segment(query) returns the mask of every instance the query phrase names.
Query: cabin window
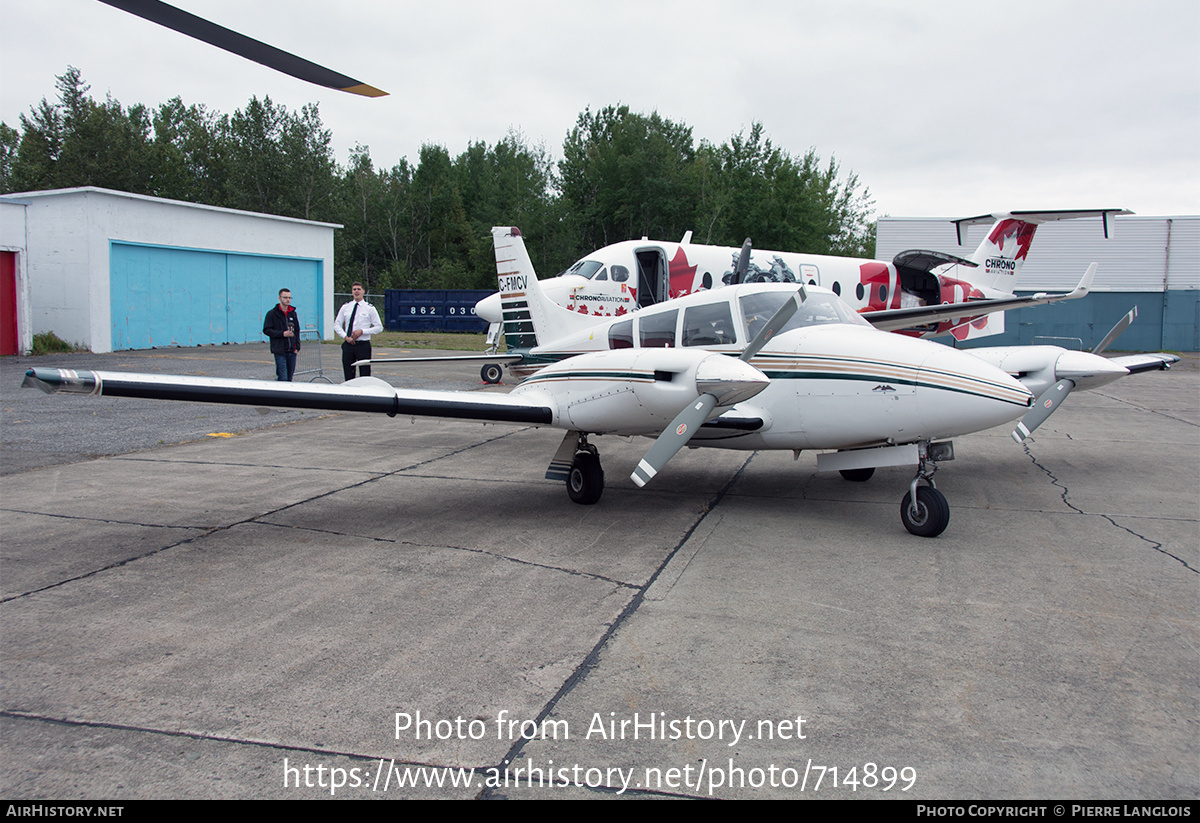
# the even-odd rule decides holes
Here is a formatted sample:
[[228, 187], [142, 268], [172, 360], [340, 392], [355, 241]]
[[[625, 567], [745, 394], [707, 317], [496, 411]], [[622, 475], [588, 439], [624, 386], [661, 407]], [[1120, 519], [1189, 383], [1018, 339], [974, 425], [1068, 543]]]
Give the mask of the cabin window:
[[578, 275], [590, 279], [594, 276], [597, 271], [603, 268], [603, 264], [597, 261], [580, 260], [570, 267], [565, 273], [569, 275]]
[[678, 311], [672, 310], [653, 314], [641, 314], [639, 321], [639, 340], [641, 348], [675, 347], [675, 334]]
[[609, 329], [609, 349], [633, 348], [633, 340], [633, 319], [612, 324]]
[[[842, 324], [866, 326], [871, 325], [837, 297], [830, 294], [810, 293], [808, 299], [804, 301], [789, 321], [778, 331], [776, 335], [802, 327], [829, 324]], [[761, 330], [780, 307], [792, 296], [793, 292], [782, 290], [775, 290], [767, 292], [751, 293], [738, 298], [747, 327], [747, 332], [751, 339]]]
[[611, 279], [615, 282], [627, 282], [629, 278], [629, 270], [627, 267], [620, 265], [612, 265], [610, 268]]
[[713, 346], [737, 343], [730, 306], [726, 300], [718, 303], [691, 307], [685, 310], [682, 337], [682, 346]]

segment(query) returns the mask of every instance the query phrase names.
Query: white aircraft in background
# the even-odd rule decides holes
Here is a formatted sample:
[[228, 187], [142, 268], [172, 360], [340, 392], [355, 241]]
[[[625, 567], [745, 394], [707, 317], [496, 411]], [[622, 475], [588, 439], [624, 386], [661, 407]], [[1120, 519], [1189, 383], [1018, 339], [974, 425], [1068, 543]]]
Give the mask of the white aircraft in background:
[[[951, 438], [1023, 418], [1024, 435], [1035, 428], [1051, 411], [1034, 405], [1034, 390], [1061, 396], [1071, 387], [1093, 388], [1130, 373], [1131, 368], [1096, 355], [1045, 347], [1001, 351], [989, 357], [875, 329], [830, 290], [810, 285], [755, 283], [696, 293], [643, 309], [631, 316], [596, 323], [549, 300], [540, 288], [518, 230], [494, 228], [498, 280], [510, 339], [528, 337], [536, 343], [525, 356], [546, 365], [510, 392], [400, 390], [376, 377], [362, 377], [337, 385], [80, 371], [52, 368], [30, 368], [23, 385], [65, 392], [517, 422], [562, 429], [566, 432], [545, 477], [564, 481], [573, 502], [596, 504], [605, 486], [598, 451], [588, 437], [603, 435], [656, 437], [630, 477], [639, 488], [654, 479], [683, 446], [749, 450], [819, 450], [818, 470], [839, 470], [848, 480], [867, 480], [876, 466], [917, 465], [917, 470], [901, 505], [901, 520], [914, 535], [937, 536], [949, 523], [949, 506], [932, 481], [939, 461], [953, 459]], [[1178, 357], [1149, 355], [1127, 361], [1136, 370], [1166, 367]], [[1010, 359], [1020, 359], [1020, 375], [1030, 386], [1006, 372]]]
[[[540, 282], [549, 299], [595, 321], [619, 316], [684, 295], [732, 284], [767, 282], [806, 284], [828, 288], [877, 326], [924, 338], [950, 334], [961, 342], [1004, 332], [1004, 314], [961, 313], [931, 318], [923, 312], [915, 315], [925, 320], [917, 326], [910, 319], [901, 324], [906, 309], [984, 301], [976, 309], [1016, 308], [1041, 302], [1042, 294], [1020, 299], [1012, 293], [1039, 223], [1100, 216], [1106, 238], [1113, 216], [1132, 213], [1121, 209], [1062, 211], [1019, 211], [954, 220], [960, 245], [968, 226], [991, 222], [992, 227], [969, 260], [936, 251], [912, 250], [899, 253], [891, 263], [874, 260], [751, 249], [749, 238], [741, 249], [693, 244], [689, 231], [679, 243], [641, 239], [613, 244], [585, 256], [560, 275]], [[492, 324], [488, 340], [494, 344], [502, 318], [500, 294], [493, 294], [476, 305], [476, 315]], [[485, 382], [498, 383], [503, 373], [497, 365], [485, 366], [481, 374]], [[1007, 300], [1005, 306], [986, 305], [988, 301]], [[1071, 295], [1075, 297], [1086, 295], [1086, 288]]]

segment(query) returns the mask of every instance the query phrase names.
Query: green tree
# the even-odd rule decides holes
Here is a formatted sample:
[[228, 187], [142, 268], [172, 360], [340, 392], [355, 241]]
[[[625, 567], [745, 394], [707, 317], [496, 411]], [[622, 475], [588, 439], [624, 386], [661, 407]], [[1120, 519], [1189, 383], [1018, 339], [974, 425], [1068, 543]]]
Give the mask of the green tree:
[[180, 97], [176, 97], [158, 107], [152, 118], [154, 137], [153, 141], [155, 189], [159, 196], [188, 201], [224, 206], [230, 204], [227, 195], [227, 144], [223, 119], [201, 105], [186, 106]]
[[473, 236], [478, 239], [472, 246], [471, 267], [477, 279], [489, 285], [496, 272], [489, 229], [496, 225], [516, 225], [530, 234], [529, 250], [535, 265], [539, 265], [557, 227], [555, 203], [551, 189], [553, 166], [543, 146], [529, 146], [518, 132], [511, 131], [492, 148], [482, 142], [474, 143], [454, 161], [454, 170], [461, 199]]
[[414, 268], [431, 270], [435, 282], [442, 288], [477, 288], [485, 286], [479, 273], [471, 270], [471, 262], [476, 245], [482, 241], [474, 233], [468, 221], [461, 193], [457, 184], [455, 170], [446, 148], [440, 145], [426, 144], [421, 147], [418, 164], [413, 174], [411, 187], [414, 216]]
[[703, 143], [696, 166], [698, 184], [697, 219], [705, 242], [723, 245], [738, 245], [749, 236], [757, 247], [825, 254], [855, 254], [862, 246], [872, 203], [868, 191], [860, 191], [857, 177], [852, 174], [843, 182], [838, 164], [832, 159], [825, 164], [812, 148], [801, 157], [795, 157], [773, 145], [759, 122], [753, 124], [748, 135], [740, 132], [718, 147]]
[[57, 106], [49, 103], [44, 98], [28, 115], [20, 115], [21, 133], [11, 174], [11, 191], [24, 191], [62, 188], [58, 174], [57, 163], [62, 151], [64, 128], [62, 115]]
[[691, 227], [696, 189], [691, 167], [695, 154], [690, 127], [663, 118], [655, 111], [649, 116], [631, 113], [627, 106], [608, 107], [594, 113], [585, 109], [563, 144], [564, 159], [559, 162], [559, 184], [565, 212], [585, 251], [619, 241], [642, 236], [677, 237]]
[[369, 292], [383, 263], [383, 256], [379, 249], [377, 226], [381, 188], [379, 177], [375, 170], [367, 147], [360, 145], [352, 149], [349, 166], [342, 178], [342, 208], [339, 222], [345, 227], [335, 235], [336, 289], [348, 292], [352, 280], [360, 280]]
[[285, 191], [287, 187], [287, 163], [281, 145], [281, 137], [287, 115], [283, 106], [276, 107], [268, 96], [261, 100], [254, 96], [244, 109], [239, 109], [222, 124], [228, 144], [229, 169], [226, 194], [227, 202], [234, 208], [265, 213], [286, 214]]
[[280, 138], [280, 148], [285, 160], [284, 174], [286, 182], [283, 207], [291, 214], [306, 219], [331, 219], [334, 215], [333, 197], [336, 189], [336, 164], [334, 160], [331, 131], [324, 127], [316, 104], [306, 104], [299, 114], [287, 113], [283, 114]]
[[21, 138], [20, 132], [0, 121], [0, 192], [6, 192], [13, 191], [12, 184], [13, 173]]

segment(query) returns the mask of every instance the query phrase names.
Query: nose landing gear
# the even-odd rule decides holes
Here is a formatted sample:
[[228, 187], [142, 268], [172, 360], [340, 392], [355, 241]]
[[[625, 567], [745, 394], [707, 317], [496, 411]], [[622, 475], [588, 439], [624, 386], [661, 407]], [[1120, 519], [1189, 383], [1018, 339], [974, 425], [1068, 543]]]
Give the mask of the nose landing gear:
[[[935, 486], [933, 476], [937, 469], [937, 459], [953, 459], [952, 443], [936, 443], [932, 444], [921, 444], [918, 471], [901, 503], [901, 519], [907, 530], [914, 535], [926, 537], [937, 537], [948, 527], [950, 515], [949, 506], [944, 496]], [[920, 480], [925, 480], [928, 485], [919, 487]]]
[[581, 451], [576, 454], [566, 481], [568, 494], [573, 502], [585, 505], [595, 504], [601, 497], [604, 486], [604, 475], [598, 455], [594, 451]]
[[547, 479], [564, 481], [570, 498], [573, 502], [584, 505], [591, 505], [598, 502], [604, 490], [604, 475], [596, 447], [588, 443], [586, 434], [578, 431], [568, 431], [545, 474]]

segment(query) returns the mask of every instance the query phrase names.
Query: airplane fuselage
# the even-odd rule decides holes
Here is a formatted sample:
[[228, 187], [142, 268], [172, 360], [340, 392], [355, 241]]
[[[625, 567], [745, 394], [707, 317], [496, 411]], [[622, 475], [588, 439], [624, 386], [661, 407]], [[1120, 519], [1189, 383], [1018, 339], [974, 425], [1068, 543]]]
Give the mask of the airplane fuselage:
[[[620, 317], [666, 300], [729, 285], [741, 249], [693, 244], [642, 240], [614, 244], [587, 255], [559, 276], [540, 281], [545, 297], [585, 317], [597, 319]], [[802, 283], [829, 288], [856, 311], [863, 312], [947, 303], [1004, 295], [1009, 292], [974, 286], [958, 265], [947, 265], [936, 277], [927, 273], [902, 272], [892, 263], [876, 260], [761, 250], [752, 250], [744, 283]], [[477, 303], [476, 314], [491, 323], [502, 320], [498, 294]], [[948, 332], [955, 325], [946, 320], [911, 334], [928, 337]], [[988, 324], [986, 316], [975, 321], [979, 331]], [[1000, 259], [998, 264], [1015, 264], [1014, 260]]]
[[[696, 434], [690, 445], [738, 449], [840, 449], [935, 440], [1011, 422], [1026, 413], [1033, 395], [1009, 374], [967, 353], [937, 343], [876, 331], [827, 290], [812, 287], [800, 312], [749, 363], [770, 381], [752, 397], [722, 404], [725, 411]], [[734, 362], [757, 328], [796, 287], [756, 284], [695, 294], [621, 318], [604, 321], [530, 354], [567, 358], [542, 368], [512, 391], [514, 396], [544, 397], [547, 405], [556, 408], [555, 426], [598, 434], [657, 435], [689, 399], [702, 393], [696, 374], [715, 359]]]

